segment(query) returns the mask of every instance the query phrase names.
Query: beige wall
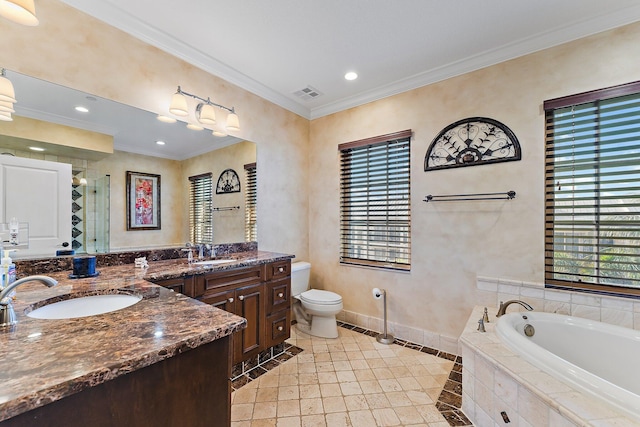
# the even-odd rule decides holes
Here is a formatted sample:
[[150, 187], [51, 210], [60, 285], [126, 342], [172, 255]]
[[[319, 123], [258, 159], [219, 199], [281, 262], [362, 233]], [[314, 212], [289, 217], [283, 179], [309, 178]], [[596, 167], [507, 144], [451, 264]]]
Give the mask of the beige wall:
[[[258, 193], [265, 196], [258, 208], [258, 241], [261, 249], [292, 253], [302, 258], [308, 258], [308, 209], [306, 192], [298, 189], [306, 187], [308, 176], [307, 167], [308, 121], [273, 104], [144, 43], [118, 30], [92, 18], [56, 0], [43, 0], [38, 2], [39, 27], [25, 27], [0, 19], [3, 46], [0, 52], [0, 63], [2, 67], [157, 113], [166, 113], [171, 95], [178, 85], [193, 93], [210, 94], [222, 105], [234, 105], [241, 120], [242, 131], [233, 135], [258, 144]], [[112, 229], [112, 241], [125, 240], [135, 232], [120, 233], [118, 229]]]
[[[542, 105], [544, 100], [640, 79], [637, 57], [640, 35], [640, 23], [527, 56], [316, 120], [311, 123], [310, 140], [309, 225], [309, 243], [313, 285], [338, 292], [343, 296], [345, 309], [368, 316], [382, 317], [382, 306], [371, 298], [371, 288], [378, 286], [388, 289], [389, 321], [405, 326], [458, 337], [476, 300], [476, 275], [542, 282], [544, 277], [543, 242], [544, 127]], [[412, 268], [410, 273], [398, 273], [339, 265], [339, 205], [338, 144], [405, 129], [413, 129], [411, 170], [412, 216]], [[425, 172], [423, 168], [424, 156], [433, 138], [449, 123], [471, 116], [485, 116], [501, 121], [514, 131], [522, 147], [522, 161]], [[507, 191], [516, 190], [516, 200], [452, 203], [426, 203], [422, 201], [425, 195]]]

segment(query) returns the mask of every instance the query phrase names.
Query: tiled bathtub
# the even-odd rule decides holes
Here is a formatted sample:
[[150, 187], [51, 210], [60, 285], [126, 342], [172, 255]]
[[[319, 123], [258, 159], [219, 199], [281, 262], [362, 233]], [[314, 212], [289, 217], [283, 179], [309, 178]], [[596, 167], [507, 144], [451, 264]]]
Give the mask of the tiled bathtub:
[[[476, 426], [534, 427], [549, 426], [557, 427], [572, 426], [636, 426], [636, 423], [611, 409], [603, 403], [580, 393], [532, 365], [518, 356], [501, 343], [494, 331], [496, 320], [492, 315], [484, 333], [477, 331], [478, 321], [482, 316], [483, 308], [479, 306], [474, 309], [460, 338], [463, 361], [463, 397], [462, 410]], [[489, 314], [495, 313], [495, 308], [489, 308]]]

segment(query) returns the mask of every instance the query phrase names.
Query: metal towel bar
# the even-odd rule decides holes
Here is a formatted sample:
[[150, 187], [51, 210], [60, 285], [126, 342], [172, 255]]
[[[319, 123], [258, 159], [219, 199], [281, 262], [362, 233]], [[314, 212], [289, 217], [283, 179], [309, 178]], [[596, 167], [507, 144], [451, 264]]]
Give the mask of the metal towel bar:
[[487, 200], [510, 200], [516, 197], [516, 191], [511, 190], [507, 192], [489, 193], [464, 194], [450, 195], [427, 195], [423, 201], [427, 202], [446, 201], [464, 201]]
[[240, 209], [240, 206], [231, 206], [227, 207], [215, 207], [211, 209], [214, 211], [222, 211], [235, 210]]

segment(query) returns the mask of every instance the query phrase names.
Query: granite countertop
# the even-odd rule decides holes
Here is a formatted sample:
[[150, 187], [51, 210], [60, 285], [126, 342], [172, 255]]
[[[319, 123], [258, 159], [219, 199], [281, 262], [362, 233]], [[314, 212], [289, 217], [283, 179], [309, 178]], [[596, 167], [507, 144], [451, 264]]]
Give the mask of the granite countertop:
[[[136, 268], [133, 264], [97, 268], [99, 275], [91, 278], [69, 279], [70, 271], [46, 274], [59, 282], [57, 286], [49, 288], [38, 282], [29, 282], [18, 287], [14, 307], [18, 321], [14, 326], [0, 329], [0, 358], [4, 366], [0, 373], [0, 421], [168, 358], [231, 334], [247, 326], [245, 319], [154, 284], [147, 280], [158, 280], [267, 263], [294, 258], [290, 255], [259, 251], [230, 254], [233, 262], [215, 265], [201, 266], [186, 263], [184, 259], [150, 262], [147, 269]], [[44, 320], [29, 318], [26, 313], [46, 302], [53, 302], [73, 294], [133, 293], [142, 296], [142, 300], [132, 306], [105, 314], [74, 319]]]

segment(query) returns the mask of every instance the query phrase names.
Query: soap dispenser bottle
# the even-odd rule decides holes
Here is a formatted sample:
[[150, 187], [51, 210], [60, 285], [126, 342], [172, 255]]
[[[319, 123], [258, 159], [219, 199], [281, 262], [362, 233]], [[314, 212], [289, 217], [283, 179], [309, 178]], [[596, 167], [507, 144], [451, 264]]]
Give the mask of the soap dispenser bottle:
[[[10, 257], [10, 250], [4, 250], [4, 255], [1, 260], [0, 267], [2, 274], [2, 287], [5, 288], [16, 280], [16, 268], [15, 264]], [[15, 290], [7, 296], [12, 297], [15, 295]]]
[[19, 224], [18, 220], [14, 217], [12, 217], [9, 224], [10, 238], [10, 244], [13, 245], [18, 245], [19, 243]]

